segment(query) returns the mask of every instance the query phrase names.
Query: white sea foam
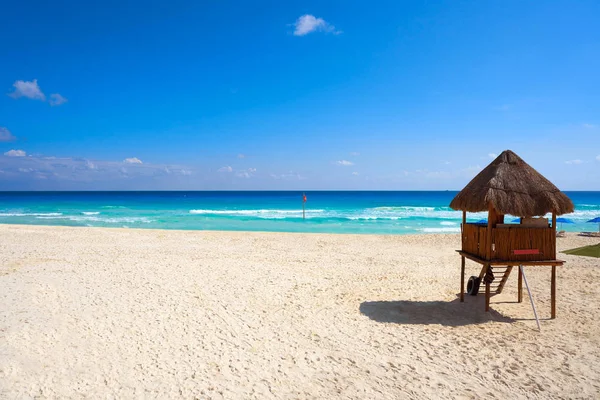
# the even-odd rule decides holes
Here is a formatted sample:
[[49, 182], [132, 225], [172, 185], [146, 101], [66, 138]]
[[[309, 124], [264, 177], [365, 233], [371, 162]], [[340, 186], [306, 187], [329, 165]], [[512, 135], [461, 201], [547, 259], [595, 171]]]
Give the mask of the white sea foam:
[[[355, 221], [384, 220], [394, 221], [406, 218], [417, 218], [454, 219], [459, 222], [462, 217], [462, 212], [452, 210], [446, 207], [420, 207], [403, 206], [399, 207], [381, 207], [362, 209], [338, 210], [306, 209], [306, 219], [312, 219], [316, 218], [323, 219], [342, 219]], [[229, 216], [233, 217], [238, 216], [251, 217], [265, 219], [275, 219], [298, 218], [302, 218], [302, 210], [285, 210], [281, 209], [229, 210], [199, 209], [191, 209], [188, 213], [198, 215]], [[486, 217], [486, 213], [473, 213], [469, 217], [480, 219]], [[446, 225], [456, 225], [457, 223], [447, 221]]]
[[91, 216], [61, 215], [59, 216], [37, 216], [36, 219], [51, 220], [53, 219], [58, 220], [67, 220], [75, 222], [88, 222], [111, 223], [117, 224], [126, 223], [150, 223], [154, 221], [146, 217], [101, 217]]
[[423, 228], [419, 230], [426, 233], [460, 233], [460, 229], [461, 228], [458, 227], [454, 228]]
[[[302, 218], [302, 210], [265, 209], [249, 210], [223, 210], [201, 209], [194, 209], [189, 211], [190, 214], [201, 215], [212, 215], [235, 216], [245, 216], [266, 219]], [[305, 213], [308, 218], [322, 214], [325, 210], [315, 209], [306, 210]]]
[[85, 212], [85, 211], [81, 213], [84, 215], [97, 215], [101, 213], [99, 212]]
[[42, 217], [52, 217], [61, 216], [64, 214], [55, 212], [53, 213], [0, 213], [0, 217], [25, 217], [29, 216]]
[[442, 221], [441, 223], [440, 221], [440, 225], [447, 226], [454, 226], [458, 224], [455, 222], [446, 221]]

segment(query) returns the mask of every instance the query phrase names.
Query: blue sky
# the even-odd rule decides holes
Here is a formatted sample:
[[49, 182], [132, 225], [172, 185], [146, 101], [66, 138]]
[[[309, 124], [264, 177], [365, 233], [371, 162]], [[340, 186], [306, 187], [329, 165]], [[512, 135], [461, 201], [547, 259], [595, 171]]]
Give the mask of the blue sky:
[[0, 55], [0, 171], [0, 189], [48, 190], [63, 189], [301, 189], [460, 189], [501, 150], [512, 149], [564, 190], [600, 190], [600, 3], [596, 1], [558, 2], [465, 1], [417, 2], [280, 1], [250, 2], [151, 1], [53, 2], [25, 1], [0, 4]]

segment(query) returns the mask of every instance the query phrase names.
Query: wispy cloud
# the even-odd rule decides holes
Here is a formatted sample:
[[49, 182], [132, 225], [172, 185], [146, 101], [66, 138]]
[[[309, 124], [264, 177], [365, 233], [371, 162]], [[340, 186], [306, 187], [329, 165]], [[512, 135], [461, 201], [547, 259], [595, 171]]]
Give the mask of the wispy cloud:
[[140, 164], [144, 163], [138, 158], [134, 157], [130, 158], [127, 158], [123, 160], [124, 163], [131, 164]]
[[39, 87], [36, 79], [29, 81], [17, 80], [13, 85], [14, 91], [8, 94], [10, 97], [17, 98], [23, 97], [31, 99], [45, 101], [46, 97]]
[[237, 177], [244, 178], [248, 178], [252, 177], [257, 170], [255, 169], [257, 168], [249, 168], [245, 170], [236, 171], [235, 176]]
[[22, 150], [16, 150], [12, 149], [14, 150], [10, 150], [4, 153], [5, 156], [12, 157], [22, 157], [26, 156], [26, 152]]
[[350, 161], [346, 160], [337, 160], [339, 161], [335, 161], [334, 164], [340, 166], [350, 166], [354, 165], [354, 163]]
[[509, 111], [512, 107], [512, 105], [510, 104], [505, 104], [498, 106], [494, 107], [494, 110], [499, 111]]
[[565, 161], [565, 164], [574, 165], [578, 165], [583, 163], [583, 161], [579, 159], [573, 159], [575, 160], [571, 160]]
[[354, 176], [358, 176], [359, 174], [359, 173], [355, 171], [356, 172], [352, 172], [353, 177]]
[[50, 95], [49, 104], [52, 106], [58, 106], [67, 102], [68, 100], [64, 97], [61, 95], [57, 93]]
[[216, 171], [221, 172], [227, 172], [229, 173], [233, 171], [233, 168], [230, 166], [225, 166], [220, 168]]
[[244, 159], [246, 156], [245, 155], [240, 153], [240, 154], [237, 155], [237, 158], [242, 159]]
[[358, 156], [361, 154], [358, 152], [351, 152], [350, 155], [353, 156]]
[[583, 127], [587, 129], [593, 129], [597, 128], [597, 126], [593, 124], [587, 123], [583, 123], [582, 126]]
[[488, 157], [491, 159], [494, 159], [498, 157], [498, 155], [494, 153], [488, 153]]
[[[18, 80], [13, 84], [14, 90], [7, 95], [16, 99], [17, 99], [22, 97], [35, 100], [46, 101], [46, 95], [42, 91], [38, 84], [37, 78], [33, 80], [29, 81]], [[67, 102], [68, 101], [65, 97], [57, 93], [55, 93], [50, 95], [48, 102], [51, 106], [58, 106]]]
[[[131, 164], [124, 161], [113, 161], [91, 160], [81, 158], [33, 156], [27, 156], [23, 150], [12, 150], [4, 154], [8, 157], [0, 157], [0, 170], [4, 171], [0, 187], [27, 188], [35, 189], [46, 188], [95, 188], [128, 189], [143, 187], [152, 188], [161, 183], [167, 187], [172, 186], [184, 181], [192, 172], [189, 168], [175, 165]], [[44, 184], [40, 186], [42, 180]]]
[[304, 180], [307, 178], [298, 173], [293, 171], [289, 171], [289, 172], [281, 174], [277, 174], [271, 173], [269, 176], [274, 179], [279, 180]]
[[597, 157], [596, 155], [596, 160], [599, 161], [600, 161], [600, 155], [598, 155]]
[[296, 36], [303, 36], [313, 32], [322, 31], [320, 32], [332, 33], [337, 35], [342, 33], [342, 31], [338, 30], [331, 24], [321, 18], [318, 18], [310, 14], [305, 14], [298, 18], [294, 24], [295, 29], [293, 34]]
[[10, 131], [5, 127], [0, 127], [0, 142], [11, 142], [17, 139], [14, 137]]

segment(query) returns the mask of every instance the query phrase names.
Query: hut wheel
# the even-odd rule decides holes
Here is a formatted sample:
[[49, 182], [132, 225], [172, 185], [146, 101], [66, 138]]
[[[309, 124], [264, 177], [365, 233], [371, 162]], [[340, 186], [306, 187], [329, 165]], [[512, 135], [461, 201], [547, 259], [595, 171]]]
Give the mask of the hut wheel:
[[471, 276], [468, 281], [467, 286], [467, 293], [470, 295], [475, 296], [478, 294], [481, 282], [481, 279], [477, 276]]

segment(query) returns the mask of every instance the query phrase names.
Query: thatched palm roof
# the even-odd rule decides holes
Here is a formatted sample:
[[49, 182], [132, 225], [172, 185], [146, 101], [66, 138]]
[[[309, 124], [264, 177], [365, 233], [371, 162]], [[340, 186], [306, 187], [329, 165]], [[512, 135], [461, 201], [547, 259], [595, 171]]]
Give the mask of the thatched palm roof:
[[490, 202], [499, 214], [508, 214], [520, 217], [529, 217], [542, 215], [553, 212], [559, 215], [573, 212], [574, 208], [572, 201], [554, 185], [512, 151], [506, 150], [484, 169], [452, 200], [450, 207], [456, 210], [461, 210], [471, 212], [487, 211]]

